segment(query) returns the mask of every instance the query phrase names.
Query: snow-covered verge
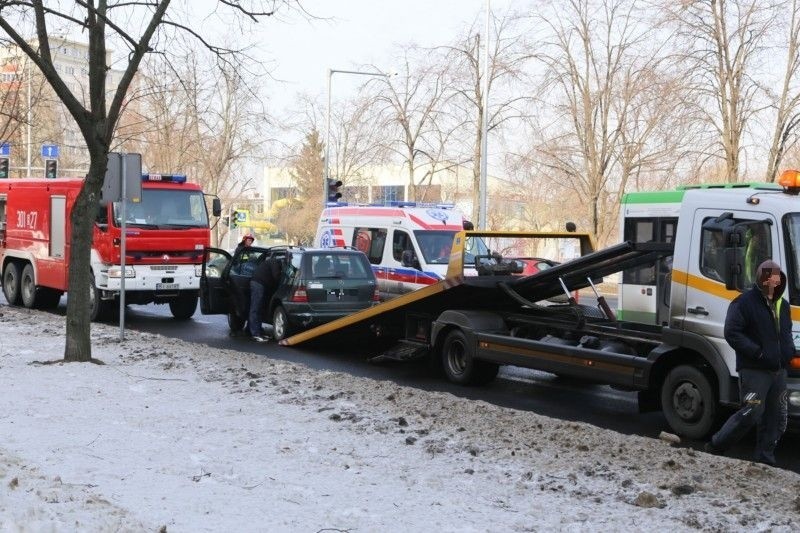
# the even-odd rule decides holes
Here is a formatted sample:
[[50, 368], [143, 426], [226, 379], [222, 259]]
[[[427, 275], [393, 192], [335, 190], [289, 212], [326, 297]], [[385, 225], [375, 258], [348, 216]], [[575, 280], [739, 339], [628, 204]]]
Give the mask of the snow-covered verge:
[[0, 321], [0, 526], [0, 531], [436, 531], [643, 530], [703, 530], [796, 531], [800, 529], [800, 476], [787, 471], [669, 446], [662, 441], [630, 436], [465, 399], [332, 372], [322, 372], [252, 354], [216, 350], [151, 334], [129, 331], [120, 343], [116, 327], [93, 325], [93, 355], [107, 364], [38, 364], [62, 358], [64, 342], [63, 317], [2, 306]]

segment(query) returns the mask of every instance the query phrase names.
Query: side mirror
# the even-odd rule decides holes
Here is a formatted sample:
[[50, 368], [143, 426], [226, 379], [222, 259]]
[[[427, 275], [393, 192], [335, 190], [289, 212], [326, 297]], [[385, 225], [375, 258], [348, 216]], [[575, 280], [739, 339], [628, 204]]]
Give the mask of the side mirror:
[[221, 204], [221, 200], [218, 198], [213, 198], [212, 201], [212, 215], [216, 217], [222, 216], [221, 215], [222, 211]]

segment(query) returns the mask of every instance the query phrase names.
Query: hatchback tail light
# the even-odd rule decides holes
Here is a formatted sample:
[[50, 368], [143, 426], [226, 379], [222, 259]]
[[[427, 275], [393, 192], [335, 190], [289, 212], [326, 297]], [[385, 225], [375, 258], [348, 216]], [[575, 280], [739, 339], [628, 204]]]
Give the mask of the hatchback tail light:
[[380, 293], [378, 287], [375, 287], [372, 298], [373, 303], [374, 302], [380, 302]]
[[305, 285], [299, 285], [294, 291], [290, 299], [291, 302], [299, 303], [308, 302], [308, 297]]

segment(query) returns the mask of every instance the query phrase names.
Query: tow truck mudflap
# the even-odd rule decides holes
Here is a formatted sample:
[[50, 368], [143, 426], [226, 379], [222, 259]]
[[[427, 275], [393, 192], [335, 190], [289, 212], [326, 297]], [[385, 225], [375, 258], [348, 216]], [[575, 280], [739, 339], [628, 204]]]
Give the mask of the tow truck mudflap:
[[488, 333], [478, 333], [476, 340], [476, 357], [483, 360], [503, 364], [508, 364], [591, 380], [597, 382], [637, 390], [646, 389], [652, 363], [646, 358], [633, 355], [585, 348], [578, 346], [554, 344], [535, 340]]

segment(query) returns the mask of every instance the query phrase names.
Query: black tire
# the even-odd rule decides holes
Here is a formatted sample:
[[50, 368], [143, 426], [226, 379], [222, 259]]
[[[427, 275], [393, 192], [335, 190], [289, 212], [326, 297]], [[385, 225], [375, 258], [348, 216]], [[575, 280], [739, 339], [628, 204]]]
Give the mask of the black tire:
[[229, 328], [233, 332], [238, 332], [244, 329], [246, 320], [238, 315], [235, 309], [231, 309], [227, 315]]
[[282, 306], [277, 306], [274, 311], [273, 316], [273, 335], [276, 340], [281, 340], [291, 336], [293, 333], [293, 329], [290, 324], [286, 312]]
[[462, 330], [457, 329], [450, 332], [442, 345], [441, 357], [444, 373], [449, 381], [463, 385], [479, 385], [488, 383], [496, 377], [499, 369], [499, 365], [475, 359], [472, 345], [468, 341]]
[[35, 308], [37, 301], [37, 293], [35, 276], [33, 266], [29, 263], [23, 268], [20, 280], [20, 298], [23, 306], [29, 309]]
[[92, 274], [90, 278], [90, 303], [90, 320], [93, 322], [107, 321], [111, 319], [115, 316], [113, 305], [114, 301], [102, 300], [99, 297], [95, 282], [95, 278]]
[[37, 297], [37, 307], [44, 310], [52, 310], [57, 308], [63, 293], [59, 290], [48, 288], [40, 288]]
[[169, 302], [170, 311], [176, 320], [188, 320], [194, 315], [197, 307], [198, 297], [196, 294], [180, 294], [176, 299]]
[[21, 290], [20, 278], [21, 278], [19, 265], [13, 261], [9, 261], [6, 266], [3, 273], [3, 291], [6, 299], [10, 305], [19, 305], [21, 300], [20, 296]]
[[714, 390], [708, 377], [698, 368], [688, 365], [682, 365], [674, 368], [667, 374], [661, 389], [661, 399], [662, 409], [668, 423], [675, 433], [689, 439], [698, 440], [706, 438], [714, 428], [720, 411]]

